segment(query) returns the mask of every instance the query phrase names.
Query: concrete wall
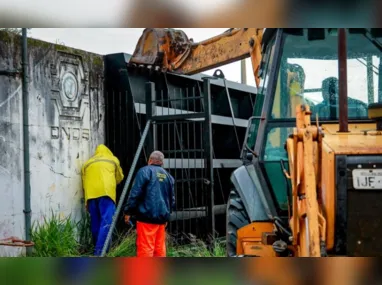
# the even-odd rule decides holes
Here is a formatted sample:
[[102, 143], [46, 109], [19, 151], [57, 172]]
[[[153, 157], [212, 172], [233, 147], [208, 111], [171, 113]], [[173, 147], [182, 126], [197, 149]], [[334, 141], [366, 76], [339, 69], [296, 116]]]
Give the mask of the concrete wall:
[[[64, 216], [71, 215], [77, 219], [81, 217], [83, 209], [81, 174], [81, 166], [92, 154], [98, 144], [104, 141], [103, 60], [101, 56], [69, 48], [40, 41], [28, 39], [29, 80], [29, 113], [32, 222], [41, 221], [52, 212]], [[0, 239], [12, 236], [25, 238], [24, 219], [23, 141], [22, 118], [22, 82], [21, 75], [14, 77], [0, 74]], [[21, 70], [21, 37], [0, 32], [0, 70]], [[0, 246], [0, 256], [13, 256], [19, 254], [20, 250]]]

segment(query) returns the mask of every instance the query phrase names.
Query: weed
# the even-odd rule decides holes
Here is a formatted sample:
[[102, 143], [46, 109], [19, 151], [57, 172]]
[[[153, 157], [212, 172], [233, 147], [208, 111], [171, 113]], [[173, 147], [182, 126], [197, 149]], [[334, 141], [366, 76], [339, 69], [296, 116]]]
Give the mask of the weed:
[[211, 250], [208, 247], [204, 242], [200, 240], [196, 240], [196, 241], [192, 243], [187, 245], [175, 246], [171, 246], [169, 247], [168, 256], [171, 257], [224, 257], [225, 255], [225, 248], [221, 244], [217, 243], [213, 246]]
[[[167, 256], [170, 257], [225, 257], [225, 247], [220, 243], [215, 243], [212, 252], [210, 251], [205, 243], [199, 240], [197, 240], [190, 244], [186, 245], [177, 245], [173, 238], [168, 235], [167, 238]], [[131, 231], [126, 234], [118, 238], [114, 246], [107, 255], [109, 257], [131, 257], [135, 256], [136, 252], [136, 232]]]
[[33, 252], [33, 256], [38, 257], [59, 257], [78, 256], [79, 254], [78, 247], [79, 249], [79, 244], [76, 238], [76, 224], [72, 222], [70, 215], [62, 220], [52, 212], [52, 216], [48, 221], [45, 216], [43, 225], [39, 223], [32, 226], [31, 237], [35, 244]]
[[107, 255], [109, 257], [134, 257], [136, 254], [136, 246], [135, 242], [136, 240], [136, 236], [135, 232], [128, 232], [127, 234], [119, 236], [116, 242]]
[[[92, 237], [90, 229], [90, 218], [88, 213], [85, 213], [84, 217], [80, 222], [75, 223], [71, 220], [70, 216], [62, 219], [54, 215], [48, 220], [45, 217], [43, 224], [34, 225], [32, 229], [32, 239], [35, 244], [33, 254], [37, 257], [58, 257], [81, 256], [88, 256], [92, 254], [93, 248]], [[167, 234], [167, 257], [225, 257], [225, 246], [221, 243], [215, 242], [212, 250], [202, 241], [192, 238], [188, 238], [188, 244], [184, 245], [177, 244], [174, 238]], [[136, 254], [136, 232], [130, 229], [127, 233], [118, 233], [114, 234], [114, 240], [109, 251], [106, 256], [109, 257], [134, 257]]]
[[83, 218], [78, 222], [76, 226], [78, 233], [79, 249], [79, 253], [82, 255], [91, 255], [93, 252], [94, 247], [92, 234], [91, 231], [90, 216], [88, 212], [86, 211], [87, 212], [83, 213]]

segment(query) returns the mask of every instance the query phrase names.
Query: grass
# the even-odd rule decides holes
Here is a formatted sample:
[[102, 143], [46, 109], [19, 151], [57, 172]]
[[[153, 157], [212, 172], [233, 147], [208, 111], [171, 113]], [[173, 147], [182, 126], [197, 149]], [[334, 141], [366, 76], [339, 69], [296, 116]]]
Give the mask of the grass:
[[[220, 243], [215, 243], [214, 249], [210, 252], [207, 246], [203, 241], [197, 240], [186, 245], [177, 245], [169, 235], [167, 238], [167, 257], [225, 257], [225, 247]], [[135, 256], [136, 252], [135, 244], [135, 240], [136, 236], [134, 231], [120, 237], [118, 241], [114, 247], [112, 247], [107, 256], [110, 257], [120, 257]]]
[[135, 239], [136, 237], [135, 232], [128, 232], [127, 234], [121, 235], [119, 236], [117, 240], [112, 246], [110, 250], [107, 255], [109, 257], [131, 257], [135, 256], [136, 252], [135, 245]]
[[49, 220], [44, 217], [44, 223], [35, 223], [32, 227], [31, 238], [35, 245], [33, 249], [33, 256], [38, 257], [67, 257], [78, 256], [80, 247], [76, 237], [76, 231], [77, 225], [72, 220], [70, 216], [62, 219], [52, 213], [52, 215]]
[[84, 217], [76, 226], [79, 236], [79, 253], [82, 255], [91, 255], [92, 253], [94, 248], [93, 243], [92, 236], [90, 228], [91, 228], [90, 223], [90, 216], [88, 212], [85, 212], [83, 216]]
[[[44, 218], [44, 223], [34, 224], [32, 228], [32, 239], [35, 244], [33, 252], [33, 256], [38, 257], [65, 257], [88, 256], [92, 255], [93, 249], [92, 238], [90, 230], [90, 218], [87, 212], [79, 223], [74, 223], [69, 216], [62, 219], [52, 213], [51, 219]], [[225, 248], [223, 244], [216, 242], [212, 251], [210, 251], [205, 243], [199, 240], [193, 240], [187, 245], [178, 245], [170, 235], [167, 239], [167, 257], [225, 257]], [[135, 243], [135, 231], [130, 231], [124, 234], [118, 234], [116, 239], [112, 244], [111, 248], [106, 257], [134, 257], [136, 252]]]
[[204, 242], [200, 240], [196, 240], [186, 245], [177, 245], [173, 242], [169, 242], [168, 251], [168, 256], [171, 257], [225, 257], [225, 248], [223, 244], [216, 242], [213, 248], [212, 253], [208, 248], [208, 246]]

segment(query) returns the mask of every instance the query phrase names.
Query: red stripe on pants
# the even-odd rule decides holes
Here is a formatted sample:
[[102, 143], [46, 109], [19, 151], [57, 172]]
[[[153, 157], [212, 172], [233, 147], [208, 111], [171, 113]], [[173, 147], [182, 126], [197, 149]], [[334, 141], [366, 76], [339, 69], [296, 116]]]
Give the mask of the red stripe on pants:
[[159, 225], [137, 222], [137, 238], [136, 242], [137, 250], [137, 257], [166, 257], [166, 238], [165, 225]]

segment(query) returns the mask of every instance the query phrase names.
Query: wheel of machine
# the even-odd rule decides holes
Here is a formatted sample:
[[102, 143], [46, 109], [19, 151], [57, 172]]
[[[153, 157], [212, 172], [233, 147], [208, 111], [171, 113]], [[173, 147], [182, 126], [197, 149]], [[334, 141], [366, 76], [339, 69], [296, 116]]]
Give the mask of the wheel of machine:
[[236, 248], [237, 234], [237, 230], [250, 223], [250, 220], [243, 203], [241, 199], [236, 190], [231, 190], [229, 198], [227, 205], [226, 223], [227, 227], [226, 232], [226, 236], [227, 256], [229, 257], [236, 256]]

